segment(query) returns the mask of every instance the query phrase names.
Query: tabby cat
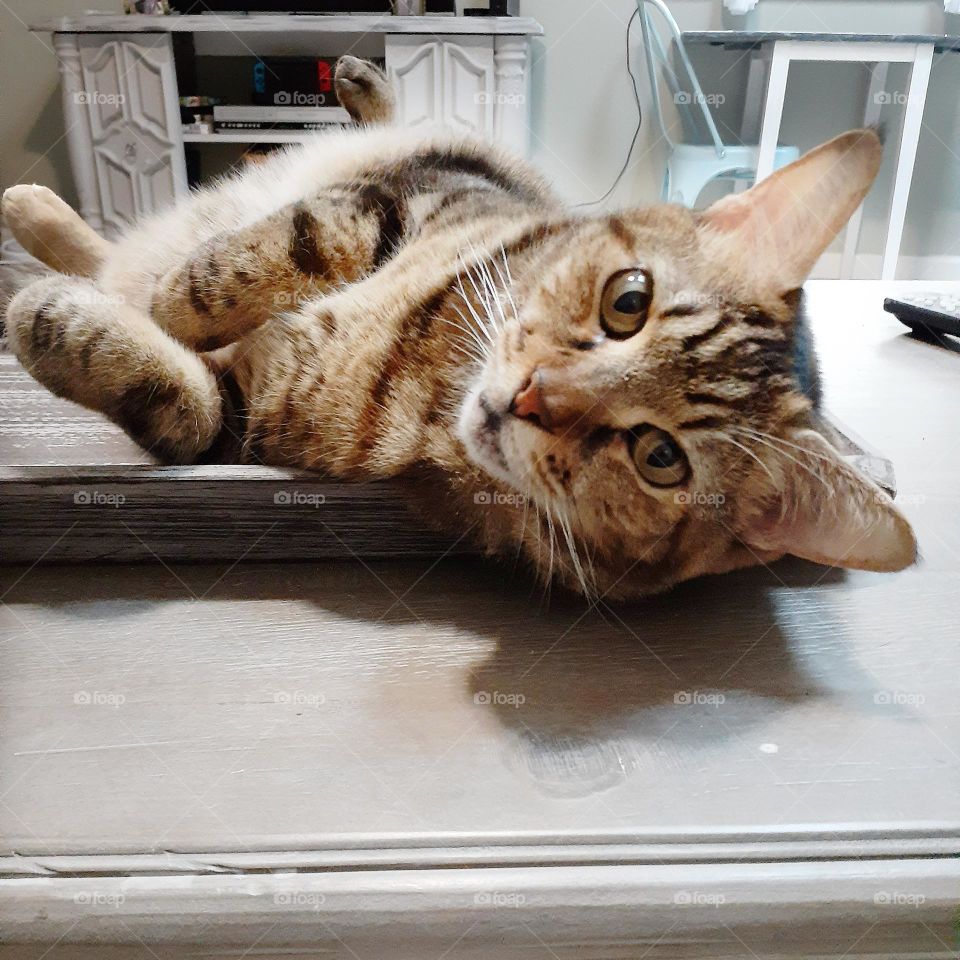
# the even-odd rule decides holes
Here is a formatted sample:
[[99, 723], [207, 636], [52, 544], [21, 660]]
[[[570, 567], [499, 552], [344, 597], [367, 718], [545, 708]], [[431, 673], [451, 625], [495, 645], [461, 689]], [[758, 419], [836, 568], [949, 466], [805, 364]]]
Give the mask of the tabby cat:
[[901, 569], [915, 560], [916, 544], [909, 525], [885, 494], [849, 466], [811, 426], [819, 395], [816, 367], [801, 310], [801, 287], [814, 262], [859, 205], [877, 172], [882, 148], [874, 132], [861, 130], [838, 136], [744, 193], [728, 196], [701, 213], [668, 204], [594, 215], [570, 212], [535, 172], [492, 145], [448, 134], [424, 135], [372, 123], [388, 120], [393, 100], [383, 74], [362, 61], [345, 56], [336, 72], [337, 94], [361, 124], [288, 151], [203, 191], [109, 245], [47, 189], [20, 185], [4, 194], [4, 215], [23, 245], [63, 273], [29, 285], [8, 306], [8, 340], [26, 368], [54, 393], [103, 412], [158, 458], [174, 464], [230, 460], [319, 469], [342, 479], [413, 478], [433, 520], [457, 535], [468, 533], [493, 554], [523, 553], [542, 575], [592, 595], [623, 596], [659, 591], [688, 578], [774, 560], [788, 553], [823, 563], [878, 571]]

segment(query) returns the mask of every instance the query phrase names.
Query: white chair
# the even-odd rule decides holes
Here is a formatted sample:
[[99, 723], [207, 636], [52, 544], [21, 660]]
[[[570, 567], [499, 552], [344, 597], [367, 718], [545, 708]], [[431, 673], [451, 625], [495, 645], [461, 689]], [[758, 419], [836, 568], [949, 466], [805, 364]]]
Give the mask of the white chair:
[[[680, 30], [664, 0], [637, 0], [655, 115], [661, 134], [669, 149], [662, 193], [663, 200], [693, 207], [703, 189], [713, 180], [753, 181], [756, 176], [759, 145], [725, 145], [721, 139], [707, 101], [683, 44]], [[698, 113], [712, 143], [676, 143], [668, 132], [661, 108], [659, 75], [662, 71], [679, 114], [685, 137], [696, 137], [699, 130], [697, 121]], [[674, 70], [667, 52], [669, 48], [663, 41], [650, 16], [651, 7], [666, 25], [676, 48], [678, 59], [688, 81], [684, 83]], [[775, 153], [774, 170], [799, 158], [799, 148], [791, 146], [778, 146]]]

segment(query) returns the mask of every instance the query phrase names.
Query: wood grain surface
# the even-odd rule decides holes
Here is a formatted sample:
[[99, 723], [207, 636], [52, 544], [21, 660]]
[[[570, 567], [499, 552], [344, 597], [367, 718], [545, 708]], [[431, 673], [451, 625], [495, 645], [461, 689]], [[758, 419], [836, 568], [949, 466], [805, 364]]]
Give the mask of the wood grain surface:
[[[813, 956], [802, 937], [778, 939], [775, 914], [812, 931], [823, 920], [823, 956], [900, 956], [905, 942], [920, 956], [950, 957], [951, 891], [960, 888], [960, 738], [958, 614], [960, 527], [958, 519], [960, 348], [917, 340], [879, 308], [890, 284], [812, 284], [812, 318], [821, 342], [828, 406], [896, 464], [900, 502], [917, 529], [924, 559], [900, 575], [846, 573], [793, 561], [690, 584], [654, 601], [589, 609], [567, 597], [547, 598], [517, 570], [472, 559], [6, 567], [0, 573], [0, 876], [0, 925], [11, 939], [165, 938], [173, 934], [233, 943], [223, 927], [208, 928], [220, 889], [246, 948], [307, 936], [335, 956], [384, 956], [352, 939], [361, 915], [398, 941], [431, 913], [417, 897], [435, 890], [442, 944], [421, 957], [473, 955], [475, 935], [540, 947], [509, 918], [523, 916], [557, 957], [634, 957], [644, 936], [653, 956]], [[456, 887], [462, 896], [526, 890], [532, 911], [484, 913], [445, 898]], [[723, 892], [744, 908], [669, 914], [677, 896]], [[278, 884], [284, 876], [325, 897], [276, 913]], [[412, 908], [369, 890], [370, 913], [346, 892], [362, 890], [369, 870]], [[612, 943], [575, 952], [576, 916], [584, 917], [584, 943], [599, 944], [598, 918], [606, 918]], [[568, 875], [543, 872], [566, 864], [594, 895], [564, 900]], [[23, 449], [40, 450], [43, 430], [3, 423]], [[84, 891], [129, 895], [125, 908], [83, 902]], [[697, 928], [697, 950], [667, 950]]]

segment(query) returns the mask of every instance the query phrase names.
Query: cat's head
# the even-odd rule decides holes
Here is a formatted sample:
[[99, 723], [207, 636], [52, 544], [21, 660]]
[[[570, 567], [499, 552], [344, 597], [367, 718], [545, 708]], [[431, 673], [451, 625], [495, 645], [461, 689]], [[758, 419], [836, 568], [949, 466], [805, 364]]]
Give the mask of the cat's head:
[[550, 556], [562, 579], [619, 595], [657, 590], [689, 577], [769, 561], [788, 553], [829, 565], [882, 571], [901, 569], [914, 561], [917, 547], [909, 525], [884, 493], [847, 464], [810, 425], [816, 371], [798, 312], [801, 286], [814, 263], [864, 197], [878, 170], [881, 148], [874, 132], [858, 131], [833, 139], [744, 193], [730, 195], [701, 213], [666, 205], [586, 219], [564, 230], [509, 280], [491, 270], [487, 304], [495, 320], [501, 309], [491, 302], [496, 289], [504, 307], [488, 356], [463, 406], [458, 430], [469, 456], [484, 471], [529, 499], [524, 535], [528, 554], [546, 568]]

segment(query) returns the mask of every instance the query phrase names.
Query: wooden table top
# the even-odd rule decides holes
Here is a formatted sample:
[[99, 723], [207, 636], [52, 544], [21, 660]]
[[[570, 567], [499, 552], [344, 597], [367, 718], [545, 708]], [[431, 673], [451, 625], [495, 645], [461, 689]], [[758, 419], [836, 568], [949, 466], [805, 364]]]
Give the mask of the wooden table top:
[[917, 341], [879, 307], [889, 284], [812, 284], [812, 311], [821, 346], [829, 407], [896, 464], [901, 502], [918, 530], [924, 561], [900, 575], [845, 573], [796, 562], [693, 583], [654, 601], [587, 611], [574, 600], [545, 600], [528, 580], [506, 567], [475, 561], [2, 569], [0, 704], [0, 854], [24, 856], [175, 851], [355, 850], [372, 846], [438, 846], [451, 838], [483, 844], [734, 840], [749, 842], [901, 839], [918, 850], [960, 829], [960, 711], [957, 706], [960, 527], [956, 506], [960, 459], [956, 428], [960, 399], [960, 348]]
[[[527, 578], [481, 560], [0, 568], [0, 878], [24, 894], [19, 931], [27, 931], [50, 877], [86, 869], [146, 878], [166, 871], [207, 874], [217, 896], [227, 896], [225, 871], [394, 869], [392, 884], [427, 895], [395, 867], [432, 869], [439, 885], [459, 876], [443, 866], [795, 863], [808, 877], [803, 896], [819, 899], [819, 876], [837, 864], [874, 904], [891, 889], [923, 890], [923, 876], [944, 869], [960, 851], [960, 346], [920, 342], [880, 309], [891, 284], [822, 282], [810, 288], [813, 321], [821, 346], [828, 404], [836, 416], [894, 460], [903, 508], [916, 526], [924, 560], [901, 575], [848, 574], [794, 561], [682, 586], [671, 595], [640, 603], [586, 608], [555, 596], [549, 604]], [[869, 878], [893, 859], [909, 865], [912, 887]], [[45, 927], [54, 939], [78, 921], [77, 895]], [[659, 924], [655, 914], [622, 914]]]

